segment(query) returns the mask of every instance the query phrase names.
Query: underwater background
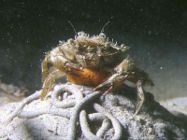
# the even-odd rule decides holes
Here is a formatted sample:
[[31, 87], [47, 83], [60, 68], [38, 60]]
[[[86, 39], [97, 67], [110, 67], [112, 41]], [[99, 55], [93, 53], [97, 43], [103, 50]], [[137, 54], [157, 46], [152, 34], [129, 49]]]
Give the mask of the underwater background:
[[20, 87], [25, 87], [29, 90], [29, 94], [41, 88], [41, 72], [40, 65], [46, 51], [49, 51], [57, 45], [59, 40], [65, 40], [72, 37], [75, 35], [74, 31], [68, 22], [71, 21], [75, 27], [76, 31], [84, 31], [92, 35], [95, 34], [99, 34], [104, 24], [109, 21], [111, 22], [105, 29], [105, 34], [109, 37], [120, 43], [124, 43], [131, 47], [130, 54], [134, 58], [137, 65], [148, 73], [155, 83], [155, 87], [146, 89], [154, 94], [156, 99], [160, 100], [187, 95], [187, 9], [187, 0], [181, 0], [126, 0], [65, 0], [67, 1], [59, 0], [46, 0], [42, 1], [34, 0], [1, 0], [0, 5], [0, 80], [8, 84], [10, 83]]

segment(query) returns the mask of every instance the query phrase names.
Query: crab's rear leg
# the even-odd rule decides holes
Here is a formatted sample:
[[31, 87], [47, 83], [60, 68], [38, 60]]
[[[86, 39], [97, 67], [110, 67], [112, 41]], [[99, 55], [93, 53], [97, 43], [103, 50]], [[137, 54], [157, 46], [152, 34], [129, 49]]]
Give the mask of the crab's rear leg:
[[138, 114], [141, 109], [145, 99], [144, 92], [142, 85], [142, 81], [140, 80], [138, 80], [137, 83], [137, 91], [138, 103], [137, 103], [135, 111], [134, 116]]

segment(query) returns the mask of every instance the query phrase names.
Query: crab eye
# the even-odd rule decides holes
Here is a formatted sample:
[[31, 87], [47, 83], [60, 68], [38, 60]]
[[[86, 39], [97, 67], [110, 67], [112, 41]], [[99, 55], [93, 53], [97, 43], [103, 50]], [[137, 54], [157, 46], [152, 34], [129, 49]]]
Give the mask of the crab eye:
[[100, 33], [99, 36], [103, 38], [106, 38], [106, 35], [104, 33]]
[[87, 35], [86, 33], [82, 31], [77, 33], [78, 36], [76, 37], [88, 37], [88, 33]]

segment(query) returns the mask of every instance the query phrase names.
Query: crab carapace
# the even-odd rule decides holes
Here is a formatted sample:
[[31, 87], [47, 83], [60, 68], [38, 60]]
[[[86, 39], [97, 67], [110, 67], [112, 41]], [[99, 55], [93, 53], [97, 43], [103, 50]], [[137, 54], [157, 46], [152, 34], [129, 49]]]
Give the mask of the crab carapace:
[[[147, 83], [151, 85], [153, 84], [147, 73], [143, 71], [136, 67], [132, 59], [131, 60], [127, 54], [129, 47], [123, 44], [119, 45], [110, 40], [106, 37], [104, 33], [100, 33], [99, 35], [90, 36], [83, 32], [79, 32], [74, 39], [70, 39], [65, 42], [60, 42], [58, 46], [46, 54], [41, 66], [42, 70], [42, 78], [43, 86], [41, 96], [42, 100], [50, 90], [51, 90], [55, 83], [55, 81], [61, 77], [66, 76], [68, 81], [75, 84], [87, 86], [94, 87], [95, 90], [102, 90], [104, 86], [111, 90], [113, 87], [119, 87], [123, 84], [125, 80], [130, 81], [136, 84], [140, 80], [143, 84]], [[142, 94], [137, 96], [141, 98], [141, 105], [142, 105], [144, 98]]]

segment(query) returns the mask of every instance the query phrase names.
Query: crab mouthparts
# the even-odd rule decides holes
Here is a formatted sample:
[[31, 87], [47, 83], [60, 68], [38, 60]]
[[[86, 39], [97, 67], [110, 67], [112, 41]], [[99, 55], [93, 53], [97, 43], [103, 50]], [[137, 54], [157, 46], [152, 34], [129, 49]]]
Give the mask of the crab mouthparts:
[[73, 69], [77, 71], [83, 71], [83, 67], [76, 66], [72, 66], [72, 65], [67, 63], [66, 66], [67, 67], [71, 69]]

